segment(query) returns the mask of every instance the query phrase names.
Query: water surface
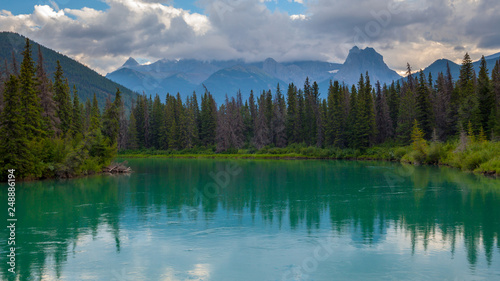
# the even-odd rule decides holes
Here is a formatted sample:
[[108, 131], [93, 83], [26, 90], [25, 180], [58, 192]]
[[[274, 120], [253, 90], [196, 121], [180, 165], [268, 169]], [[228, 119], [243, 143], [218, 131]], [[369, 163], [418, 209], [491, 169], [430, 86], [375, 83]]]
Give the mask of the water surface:
[[[129, 159], [129, 164], [136, 172], [130, 175], [97, 176], [67, 180], [18, 183], [16, 207], [18, 221], [16, 230], [17, 252], [16, 277], [7, 271], [7, 228], [3, 233], [0, 256], [1, 280], [326, 280], [500, 280], [500, 181], [445, 168], [404, 166], [397, 164], [377, 162], [176, 159]], [[6, 223], [7, 197], [6, 190], [1, 189], [0, 200], [5, 207], [0, 219]]]

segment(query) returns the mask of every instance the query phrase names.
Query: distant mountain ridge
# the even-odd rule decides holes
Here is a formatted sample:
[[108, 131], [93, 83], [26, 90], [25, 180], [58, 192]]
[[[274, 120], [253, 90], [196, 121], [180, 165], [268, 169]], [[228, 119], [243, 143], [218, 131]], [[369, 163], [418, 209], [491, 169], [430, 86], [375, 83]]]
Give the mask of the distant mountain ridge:
[[124, 85], [136, 91], [154, 95], [158, 93], [162, 99], [167, 93], [174, 94], [179, 93], [183, 96], [189, 95], [194, 91], [203, 93], [205, 86], [212, 93], [219, 104], [224, 101], [226, 95], [233, 96], [240, 89], [244, 98], [249, 95], [250, 89], [257, 93], [263, 90], [275, 89], [278, 83], [285, 89], [289, 83], [293, 83], [300, 88], [308, 76], [310, 81], [316, 81], [320, 86], [320, 91], [326, 96], [330, 80], [339, 80], [347, 84], [357, 84], [360, 74], [368, 72], [373, 81], [379, 80], [383, 83], [388, 83], [401, 78], [397, 73], [389, 68], [385, 63], [382, 56], [372, 48], [361, 49], [354, 47], [350, 52], [344, 64], [314, 61], [278, 62], [270, 57], [262, 62], [246, 63], [241, 60], [219, 61], [202, 61], [190, 59], [182, 60], [169, 60], [163, 59], [148, 65], [140, 65], [134, 58], [129, 58], [119, 69], [106, 75], [107, 78]]
[[[127, 109], [131, 107], [133, 100], [136, 100], [138, 94], [132, 91], [122, 84], [110, 80], [91, 69], [76, 61], [64, 55], [40, 45], [44, 60], [44, 67], [50, 78], [53, 79], [53, 74], [56, 68], [56, 61], [59, 60], [63, 70], [64, 76], [68, 79], [71, 89], [75, 86], [77, 90], [80, 101], [85, 102], [87, 98], [92, 99], [95, 92], [100, 107], [103, 108], [107, 97], [113, 99], [118, 87], [122, 93], [122, 98]], [[19, 68], [22, 58], [22, 52], [25, 46], [25, 37], [16, 33], [8, 32], [0, 32], [0, 58], [3, 67], [3, 61], [6, 61], [8, 65], [12, 65], [12, 54], [13, 52]], [[32, 56], [37, 64], [38, 58], [38, 49], [39, 43], [32, 41]]]

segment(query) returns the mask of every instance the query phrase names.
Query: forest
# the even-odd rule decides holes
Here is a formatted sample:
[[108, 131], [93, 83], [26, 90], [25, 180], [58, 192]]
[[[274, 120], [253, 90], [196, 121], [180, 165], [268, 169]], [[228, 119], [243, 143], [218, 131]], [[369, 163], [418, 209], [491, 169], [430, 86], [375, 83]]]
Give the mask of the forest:
[[371, 82], [368, 73], [361, 75], [357, 86], [349, 87], [336, 81], [330, 83], [327, 97], [320, 97], [318, 84], [307, 79], [301, 89], [290, 83], [287, 89], [282, 91], [279, 84], [273, 94], [270, 90], [257, 94], [251, 92], [248, 100], [243, 101], [240, 92], [218, 107], [208, 89], [201, 96], [201, 109], [195, 92], [183, 102], [179, 94], [175, 96], [167, 94], [165, 102], [158, 97], [140, 96], [132, 109], [127, 130], [123, 132], [119, 145], [122, 155], [142, 155], [217, 154], [230, 154], [236, 157], [278, 158], [283, 157], [370, 159], [395, 160], [417, 164], [442, 164], [499, 175], [500, 167], [500, 65], [498, 60], [490, 75], [483, 55], [479, 75], [475, 73], [470, 56], [465, 54], [459, 76], [455, 83], [448, 66], [447, 73], [440, 73], [435, 81], [431, 74], [427, 78], [422, 71], [414, 73], [408, 63], [406, 79], [396, 81], [389, 85]]
[[14, 62], [10, 67], [6, 66], [0, 85], [0, 163], [1, 169], [0, 174], [3, 180], [7, 169], [15, 169], [16, 178], [29, 180], [45, 178], [64, 178], [101, 172], [104, 167], [110, 164], [116, 153], [120, 117], [124, 118], [124, 108], [119, 88], [113, 101], [108, 99], [102, 114], [95, 93], [92, 101], [80, 102], [78, 96], [76, 86], [71, 89], [58, 60], [53, 79], [48, 76], [44, 67], [42, 51], [38, 50], [38, 65], [34, 63], [30, 42], [27, 38], [23, 54], [23, 58], [20, 67]]
[[479, 72], [476, 76], [470, 56], [465, 54], [458, 79], [454, 82], [449, 69], [435, 80], [430, 74], [427, 78], [422, 71], [414, 73], [408, 63], [406, 78], [389, 84], [371, 83], [369, 73], [361, 74], [358, 84], [350, 87], [337, 81], [330, 82], [327, 97], [320, 97], [318, 84], [307, 79], [302, 88], [290, 83], [283, 91], [278, 84], [275, 91], [251, 92], [249, 98], [243, 102], [241, 91], [218, 107], [207, 88], [200, 101], [196, 93], [183, 100], [180, 95], [167, 95], [163, 102], [158, 96], [139, 95], [127, 117], [119, 88], [112, 102], [108, 97], [102, 113], [95, 97], [84, 102], [79, 102], [76, 86], [71, 89], [59, 62], [51, 80], [43, 66], [42, 52], [38, 52], [38, 65], [34, 63], [30, 43], [27, 38], [20, 70], [14, 61], [11, 67], [6, 66], [0, 87], [0, 165], [2, 173], [8, 169], [16, 169], [22, 178], [31, 179], [84, 175], [99, 172], [112, 161], [118, 150], [122, 156], [177, 155], [214, 155], [238, 157], [364, 159], [396, 160], [416, 164], [444, 164], [468, 170], [492, 174], [500, 174], [500, 60], [496, 63], [490, 75], [483, 56]]

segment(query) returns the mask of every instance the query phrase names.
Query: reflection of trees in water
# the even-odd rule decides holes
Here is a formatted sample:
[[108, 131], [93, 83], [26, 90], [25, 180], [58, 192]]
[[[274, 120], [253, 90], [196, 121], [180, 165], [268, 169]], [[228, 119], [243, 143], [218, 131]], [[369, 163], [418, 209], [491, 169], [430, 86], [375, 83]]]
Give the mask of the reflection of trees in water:
[[[124, 194], [119, 194], [120, 190], [117, 185], [122, 181], [114, 178], [100, 177], [83, 178], [60, 182], [48, 181], [29, 183], [25, 183], [23, 189], [19, 183], [16, 194], [16, 215], [18, 220], [16, 232], [16, 273], [18, 280], [38, 280], [45, 274], [46, 264], [53, 264], [56, 277], [60, 277], [63, 265], [71, 253], [75, 254], [78, 240], [86, 235], [97, 236], [98, 228], [107, 226], [111, 229], [117, 243], [117, 248], [119, 252], [119, 216], [122, 207], [119, 203], [124, 199]], [[13, 277], [12, 273], [7, 272], [8, 267], [2, 266], [2, 276], [7, 277]], [[0, 196], [0, 201], [6, 201], [6, 192], [1, 191]], [[6, 257], [2, 253], [0, 261], [3, 265], [7, 262]], [[7, 249], [6, 242], [2, 240], [0, 245], [2, 250]]]
[[[444, 239], [454, 255], [457, 241], [463, 239], [469, 263], [473, 267], [477, 262], [481, 245], [484, 249], [487, 262], [491, 265], [495, 244], [500, 249], [498, 238], [500, 231], [500, 189], [498, 180], [466, 174], [452, 169], [427, 167], [418, 167], [397, 186], [389, 186], [383, 173], [395, 168], [393, 164], [332, 161], [236, 161], [243, 170], [239, 175], [229, 177], [227, 186], [212, 190], [214, 197], [204, 191], [206, 184], [216, 182], [208, 173], [222, 171], [230, 161], [141, 159], [130, 162], [136, 172], [131, 176], [108, 177], [104, 176], [76, 179], [64, 182], [46, 182], [28, 183], [17, 192], [17, 201], [19, 225], [17, 230], [18, 256], [16, 269], [21, 279], [43, 275], [47, 264], [54, 263], [56, 274], [60, 275], [62, 265], [83, 236], [96, 236], [99, 228], [108, 227], [115, 237], [116, 251], [120, 251], [120, 228], [134, 227], [159, 217], [175, 220], [211, 220], [218, 218], [216, 213], [235, 214], [251, 214], [253, 219], [260, 216], [263, 226], [277, 224], [280, 228], [305, 229], [311, 233], [327, 222], [335, 233], [350, 235], [355, 244], [368, 246], [382, 242], [391, 227], [410, 236], [412, 251], [420, 244], [427, 251], [428, 243], [438, 235]], [[6, 202], [6, 191], [0, 191], [0, 202]], [[0, 261], [5, 264], [7, 256], [2, 253]], [[2, 267], [3, 276], [8, 276], [7, 267]], [[1, 250], [7, 249], [6, 242], [2, 240]]]

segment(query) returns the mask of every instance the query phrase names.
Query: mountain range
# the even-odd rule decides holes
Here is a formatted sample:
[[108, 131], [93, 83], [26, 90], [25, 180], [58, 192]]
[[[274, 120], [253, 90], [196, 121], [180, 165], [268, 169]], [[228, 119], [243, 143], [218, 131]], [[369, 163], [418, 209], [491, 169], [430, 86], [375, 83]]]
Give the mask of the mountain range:
[[[148, 64], [140, 64], [131, 57], [119, 68], [104, 77], [86, 66], [64, 55], [40, 45], [44, 58], [45, 70], [52, 76], [58, 59], [71, 86], [76, 86], [80, 100], [84, 101], [95, 93], [101, 107], [104, 106], [106, 98], [113, 98], [117, 88], [121, 90], [126, 108], [130, 108], [139, 93], [151, 95], [159, 94], [162, 100], [167, 93], [174, 94], [180, 93], [183, 98], [195, 91], [200, 95], [205, 91], [205, 87], [211, 92], [218, 104], [224, 103], [226, 95], [230, 97], [241, 91], [243, 98], [247, 98], [252, 89], [256, 94], [264, 90], [274, 90], [279, 83], [284, 94], [289, 83], [293, 83], [301, 89], [306, 77], [317, 82], [322, 96], [326, 97], [330, 81], [337, 80], [349, 85], [356, 85], [361, 74], [368, 72], [372, 82], [390, 83], [403, 78], [385, 64], [383, 57], [372, 48], [360, 49], [356, 46], [352, 48], [343, 64], [317, 61], [278, 62], [271, 58], [258, 62], [247, 63], [242, 60], [215, 61], [203, 61], [191, 59], [171, 60], [164, 59]], [[25, 43], [25, 37], [12, 32], [0, 32], [0, 58], [11, 66], [14, 55], [18, 65], [22, 60], [22, 53]], [[423, 70], [426, 76], [431, 73], [435, 80], [439, 72], [445, 73], [448, 64], [454, 80], [458, 79], [461, 66], [447, 59], [439, 59]], [[500, 57], [500, 52], [485, 57], [489, 71]], [[38, 43], [32, 42], [33, 59], [38, 61]], [[480, 61], [475, 61], [473, 66], [478, 74]]]
[[218, 104], [224, 101], [226, 95], [231, 96], [241, 91], [244, 98], [248, 96], [251, 90], [258, 92], [270, 89], [275, 89], [278, 83], [283, 88], [292, 82], [300, 88], [308, 76], [310, 81], [315, 81], [320, 85], [320, 89], [325, 95], [331, 80], [340, 80], [347, 84], [356, 84], [361, 73], [368, 71], [372, 79], [387, 83], [401, 78], [397, 73], [389, 68], [385, 63], [382, 56], [372, 48], [361, 49], [354, 47], [350, 51], [344, 64], [315, 61], [278, 62], [271, 57], [261, 62], [246, 63], [241, 60], [219, 61], [179, 60], [169, 60], [163, 59], [151, 64], [141, 65], [134, 58], [129, 58], [119, 69], [106, 75], [106, 77], [135, 91], [150, 94], [158, 94], [163, 98], [167, 93], [174, 94], [179, 93], [184, 96], [194, 91], [203, 93], [205, 87], [212, 93]]
[[[107, 97], [113, 100], [118, 87], [122, 93], [122, 98], [127, 110], [131, 107], [133, 100], [137, 100], [137, 93], [132, 91], [126, 87], [108, 79], [77, 61], [55, 51], [40, 45], [31, 40], [32, 56], [35, 62], [38, 63], [38, 45], [43, 55], [45, 70], [51, 79], [56, 68], [56, 62], [59, 60], [65, 76], [68, 80], [72, 90], [75, 85], [80, 101], [84, 102], [88, 99], [92, 99], [95, 92], [100, 107], [104, 108]], [[19, 69], [23, 58], [22, 53], [25, 47], [25, 37], [16, 33], [8, 32], [0, 32], [0, 59], [3, 68], [4, 63], [12, 70], [13, 56]]]

